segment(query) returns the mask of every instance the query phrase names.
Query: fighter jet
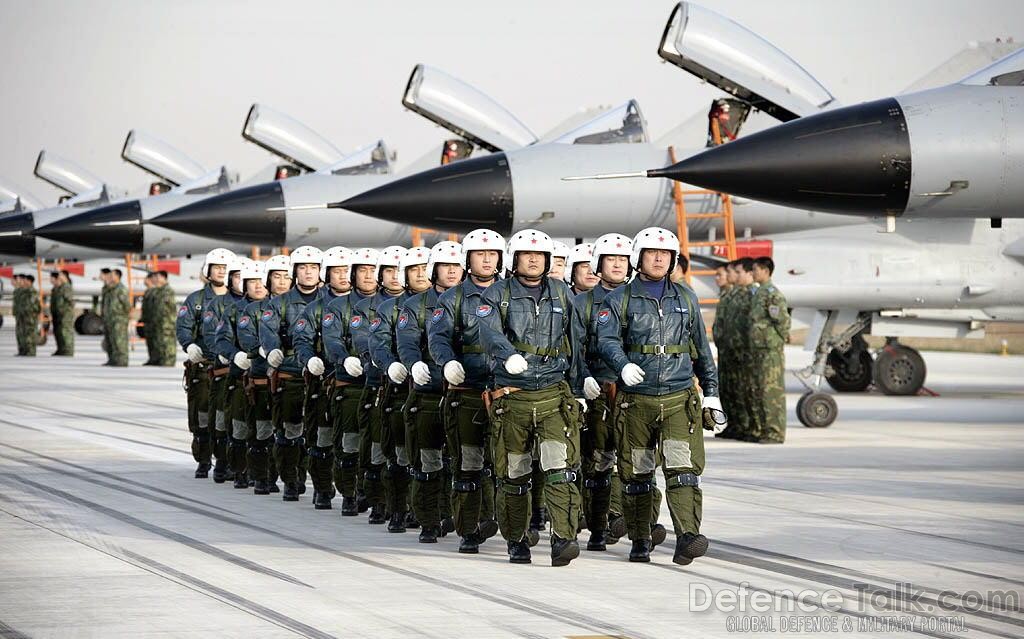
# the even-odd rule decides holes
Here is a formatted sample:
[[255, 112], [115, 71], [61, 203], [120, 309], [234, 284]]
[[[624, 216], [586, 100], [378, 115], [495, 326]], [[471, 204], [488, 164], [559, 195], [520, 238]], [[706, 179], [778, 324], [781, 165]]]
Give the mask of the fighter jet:
[[[663, 168], [587, 177], [665, 177], [710, 189], [791, 207], [849, 215], [886, 216], [890, 231], [896, 218], [990, 217], [996, 227], [1002, 218], [1024, 216], [1024, 128], [1024, 50], [1017, 50], [949, 85], [839, 108], [829, 100], [817, 105], [827, 110], [813, 114], [789, 108], [787, 103], [767, 103], [757, 93], [758, 79], [740, 77], [738, 82], [716, 82], [718, 86], [776, 113], [785, 123], [690, 157]], [[678, 63], [700, 74], [698, 38], [687, 38], [689, 28], [684, 20], [674, 38], [668, 30], [662, 48], [679, 44]], [[812, 103], [825, 96], [810, 94]]]
[[25, 212], [44, 208], [43, 203], [27, 191], [16, 186], [9, 182], [4, 181], [0, 181], [0, 215], [4, 214]]
[[[265, 245], [336, 244], [380, 246], [408, 242], [412, 230], [410, 226], [372, 219], [347, 212], [327, 211], [322, 203], [365, 191], [394, 179], [389, 153], [383, 143], [364, 149], [362, 163], [340, 164], [288, 179], [255, 185], [217, 196], [180, 208], [148, 221], [147, 225], [231, 241]], [[441, 148], [432, 150], [422, 159], [413, 163], [413, 168], [459, 160], [475, 151], [486, 152], [518, 147], [534, 142], [537, 138], [523, 123], [492, 99], [469, 85], [438, 69], [418, 64], [411, 73], [403, 95], [403, 105], [454, 133], [459, 138], [447, 140]]]

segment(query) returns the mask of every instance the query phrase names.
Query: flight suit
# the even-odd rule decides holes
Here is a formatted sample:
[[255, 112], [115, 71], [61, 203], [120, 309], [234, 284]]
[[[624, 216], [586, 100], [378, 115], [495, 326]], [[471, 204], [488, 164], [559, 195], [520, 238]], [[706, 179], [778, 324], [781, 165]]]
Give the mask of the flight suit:
[[441, 294], [428, 323], [428, 345], [431, 356], [441, 370], [449, 361], [458, 360], [464, 367], [465, 379], [460, 387], [447, 386], [442, 411], [449, 454], [452, 460], [453, 478], [452, 511], [456, 533], [463, 538], [474, 536], [470, 541], [478, 544], [495, 533], [493, 460], [491, 454], [489, 418], [481, 393], [492, 387], [491, 370], [494, 362], [484, 347], [480, 338], [476, 312], [481, 303], [481, 296], [486, 289], [469, 279]]
[[784, 379], [784, 346], [788, 341], [791, 322], [785, 297], [769, 279], [760, 285], [752, 298], [750, 317], [750, 340], [752, 351], [752, 394], [756, 399], [752, 413], [754, 430], [762, 441], [783, 443], [785, 437], [786, 419], [786, 409]]
[[55, 355], [74, 356], [74, 315], [75, 305], [71, 283], [64, 282], [52, 288], [50, 295], [50, 306], [51, 324], [56, 343]]
[[707, 339], [696, 296], [683, 286], [666, 281], [664, 295], [659, 299], [652, 298], [639, 281], [635, 280], [606, 295], [598, 319], [598, 342], [601, 355], [613, 370], [621, 371], [627, 363], [637, 364], [646, 372], [643, 381], [618, 393], [616, 400], [616, 430], [619, 468], [624, 485], [623, 502], [629, 539], [634, 541], [650, 539], [649, 517], [657, 464], [660, 459], [666, 482], [666, 497], [677, 537], [685, 533], [698, 534], [702, 512], [702, 495], [699, 485], [705, 462], [702, 423], [702, 401], [692, 381], [695, 373], [705, 396], [718, 396], [717, 372]]
[[[490, 410], [494, 464], [498, 486], [496, 509], [501, 533], [508, 542], [521, 542], [524, 538], [531, 513], [530, 490], [534, 446], [539, 451], [540, 465], [545, 474], [544, 499], [554, 533], [562, 540], [576, 540], [582, 498], [576, 483], [580, 452], [579, 422], [581, 409], [572, 392], [579, 364], [573, 356], [580, 352], [582, 336], [577, 333], [572, 322], [572, 295], [565, 282], [546, 277], [540, 286], [539, 299], [516, 278], [498, 281], [484, 291], [476, 311], [481, 340], [485, 349], [495, 358], [494, 385]], [[530, 367], [524, 372], [514, 376], [505, 369], [505, 361], [514, 354], [522, 354]]]
[[248, 488], [250, 477], [247, 465], [247, 449], [252, 439], [253, 411], [248, 399], [245, 384], [245, 372], [234, 363], [234, 357], [241, 348], [238, 336], [238, 323], [253, 300], [244, 297], [228, 305], [222, 315], [215, 334], [214, 350], [218, 356], [229, 362], [226, 383], [224, 419], [228, 437], [227, 452], [228, 464], [234, 476], [234, 487], [240, 489]]
[[267, 360], [260, 354], [259, 325], [265, 309], [272, 303], [274, 298], [269, 296], [262, 300], [251, 302], [245, 306], [236, 323], [237, 350], [245, 352], [250, 360], [250, 368], [243, 377], [245, 390], [250, 408], [246, 465], [249, 475], [254, 481], [254, 494], [267, 494], [278, 491], [276, 480], [278, 475], [275, 463], [271, 456], [274, 442], [274, 430]]
[[131, 308], [126, 288], [121, 283], [103, 286], [101, 301], [101, 310], [104, 327], [103, 347], [108, 356], [108, 365], [123, 367], [128, 366], [128, 321]]
[[205, 358], [198, 362], [192, 363], [186, 360], [183, 380], [187, 397], [187, 411], [188, 427], [193, 436], [192, 447], [193, 457], [201, 466], [197, 471], [197, 476], [205, 477], [202, 466], [209, 466], [212, 454], [212, 436], [209, 429], [209, 397], [210, 385], [207, 370], [216, 356], [213, 350], [213, 341], [207, 343], [201, 330], [205, 319], [205, 309], [213, 304], [216, 299], [225, 294], [217, 295], [210, 283], [188, 295], [182, 305], [178, 308], [175, 329], [177, 342], [184, 351], [192, 342], [201, 347]]
[[[229, 399], [229, 376], [232, 364], [229, 359], [225, 364], [214, 353], [208, 373], [210, 380], [209, 403], [208, 413], [210, 421], [209, 426], [213, 435], [213, 453], [215, 460], [213, 480], [218, 483], [233, 479], [229, 461], [228, 445], [229, 439], [230, 417], [228, 413]], [[223, 316], [245, 298], [229, 290], [228, 294], [216, 298], [204, 309], [203, 320], [200, 331], [214, 352], [217, 331], [221, 326]]]
[[280, 474], [286, 485], [282, 498], [287, 501], [296, 501], [305, 490], [306, 470], [303, 464], [306, 425], [304, 411], [306, 401], [302, 367], [299, 363], [292, 341], [293, 334], [304, 329], [306, 322], [303, 316], [306, 306], [317, 298], [319, 291], [304, 294], [295, 288], [275, 298], [264, 307], [259, 326], [260, 345], [266, 355], [279, 348], [285, 356], [279, 368], [270, 372], [273, 416], [275, 435], [274, 454]]
[[380, 429], [372, 434], [371, 465], [378, 466], [386, 464], [383, 469], [383, 484], [385, 492], [385, 508], [393, 517], [389, 530], [397, 531], [404, 528], [395, 517], [400, 514], [402, 522], [409, 511], [410, 467], [411, 460], [406, 442], [404, 408], [409, 397], [409, 381], [398, 386], [387, 377], [387, 371], [391, 364], [398, 361], [397, 344], [395, 333], [402, 307], [411, 294], [407, 291], [396, 297], [386, 300], [377, 307], [376, 317], [370, 317], [370, 352], [373, 362], [383, 373], [384, 384], [381, 394], [381, 413]]

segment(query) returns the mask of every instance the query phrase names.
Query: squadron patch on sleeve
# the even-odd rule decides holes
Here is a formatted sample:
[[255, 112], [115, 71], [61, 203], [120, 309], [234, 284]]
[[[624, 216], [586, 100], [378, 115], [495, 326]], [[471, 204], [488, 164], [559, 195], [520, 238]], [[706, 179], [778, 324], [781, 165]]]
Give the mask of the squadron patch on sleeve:
[[433, 311], [431, 322], [436, 323], [440, 321], [444, 314], [444, 308], [438, 308]]
[[183, 317], [187, 314], [188, 310], [187, 306], [184, 305], [179, 308], [178, 313], [178, 317]]
[[600, 310], [597, 315], [597, 322], [600, 324], [605, 324], [609, 321], [610, 317], [610, 310]]
[[356, 315], [351, 318], [350, 323], [350, 327], [353, 329], [360, 328], [363, 319], [361, 315]]
[[399, 329], [405, 329], [408, 325], [409, 319], [408, 315], [403, 313], [399, 316], [398, 321], [398, 325], [397, 325]]
[[370, 331], [374, 331], [379, 327], [381, 323], [381, 319], [379, 318], [375, 318], [370, 324]]
[[476, 316], [483, 318], [488, 317], [492, 312], [494, 308], [490, 305], [485, 304], [483, 305], [479, 305], [476, 311]]
[[250, 317], [246, 315], [245, 316], [241, 317], [238, 324], [240, 329], [241, 328], [245, 328], [249, 326], [250, 322]]
[[773, 318], [778, 318], [780, 311], [780, 307], [777, 305], [769, 305], [768, 310], [769, 316]]
[[262, 321], [266, 321], [270, 319], [273, 315], [273, 311], [268, 309], [268, 310], [263, 311], [261, 318], [262, 318]]
[[214, 316], [214, 315], [213, 311], [206, 311], [204, 314], [203, 321], [204, 323], [208, 323], [213, 320]]
[[328, 313], [323, 316], [322, 321], [322, 326], [327, 327], [331, 326], [335, 322], [335, 317], [333, 313]]
[[295, 322], [295, 330], [301, 331], [305, 329], [306, 324], [306, 320], [303, 318], [301, 318]]

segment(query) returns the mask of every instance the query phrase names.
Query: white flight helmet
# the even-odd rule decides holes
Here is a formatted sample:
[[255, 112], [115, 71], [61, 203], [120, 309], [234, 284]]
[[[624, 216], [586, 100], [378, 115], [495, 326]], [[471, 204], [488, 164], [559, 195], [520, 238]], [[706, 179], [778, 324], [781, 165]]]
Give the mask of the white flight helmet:
[[323, 282], [327, 283], [327, 272], [330, 267], [341, 266], [351, 266], [352, 251], [343, 246], [335, 246], [324, 251], [321, 263], [320, 278]]
[[661, 249], [671, 251], [673, 255], [672, 262], [669, 267], [669, 273], [673, 270], [678, 260], [680, 244], [676, 235], [672, 232], [666, 229], [658, 227], [648, 227], [637, 233], [633, 240], [632, 251], [630, 255], [630, 264], [634, 269], [639, 271], [640, 257], [643, 250], [648, 249]]
[[292, 275], [294, 276], [295, 267], [301, 264], [313, 264], [320, 265], [323, 258], [323, 252], [319, 249], [312, 246], [305, 245], [298, 247], [289, 254]]
[[410, 248], [405, 251], [400, 260], [397, 276], [400, 285], [404, 288], [408, 286], [408, 282], [406, 276], [406, 269], [413, 266], [428, 264], [431, 251], [424, 246]]
[[378, 258], [376, 263], [375, 276], [375, 280], [380, 284], [381, 269], [385, 267], [399, 267], [401, 261], [406, 251], [404, 247], [393, 245], [385, 248], [378, 253]]
[[235, 253], [225, 248], [217, 248], [208, 252], [203, 264], [201, 273], [203, 277], [209, 277], [209, 267], [213, 265], [223, 265], [227, 268], [230, 268], [231, 264], [235, 261], [236, 257]]
[[593, 249], [590, 262], [591, 266], [591, 270], [595, 275], [599, 274], [601, 258], [605, 256], [614, 256], [618, 255], [630, 257], [632, 252], [632, 240], [626, 236], [618, 233], [607, 233], [597, 238], [593, 244]]
[[237, 255], [235, 260], [228, 268], [228, 272], [229, 274], [235, 271], [243, 271], [254, 263], [254, 261], [247, 257]]
[[368, 265], [372, 266], [376, 269], [379, 258], [379, 253], [376, 249], [368, 248], [360, 248], [352, 251], [350, 258], [350, 266], [355, 267], [361, 265]]
[[569, 257], [571, 251], [570, 247], [566, 244], [562, 242], [553, 240], [553, 250], [552, 257], [560, 257], [566, 259]]
[[576, 245], [572, 248], [566, 261], [566, 266], [564, 274], [564, 279], [568, 284], [572, 284], [573, 273], [576, 263], [586, 263], [589, 265], [592, 259], [593, 243], [581, 243]]
[[496, 274], [500, 276], [503, 270], [503, 264], [508, 263], [505, 259], [505, 249], [506, 245], [503, 237], [495, 231], [484, 228], [473, 230], [464, 237], [462, 242], [463, 260], [462, 266], [468, 270], [468, 256], [471, 251], [484, 250], [493, 250], [498, 252], [498, 263], [496, 269]]
[[435, 282], [435, 266], [438, 264], [455, 264], [465, 269], [466, 260], [462, 245], [457, 242], [447, 240], [438, 243], [433, 246], [430, 251], [429, 259], [427, 263], [427, 273], [431, 283]]
[[542, 231], [531, 229], [525, 229], [511, 236], [507, 246], [507, 256], [509, 260], [510, 269], [514, 274], [516, 266], [516, 257], [518, 252], [540, 252], [547, 254], [543, 275], [549, 273], [551, 268], [553, 255], [555, 250], [554, 243], [550, 236]]
[[241, 279], [244, 286], [244, 282], [249, 279], [256, 279], [263, 280], [266, 274], [263, 263], [246, 258], [246, 262], [241, 270]]
[[284, 271], [290, 275], [291, 273], [291, 261], [289, 256], [281, 255], [276, 255], [269, 258], [264, 264], [264, 271], [265, 275], [264, 282], [269, 288], [269, 279], [272, 271]]

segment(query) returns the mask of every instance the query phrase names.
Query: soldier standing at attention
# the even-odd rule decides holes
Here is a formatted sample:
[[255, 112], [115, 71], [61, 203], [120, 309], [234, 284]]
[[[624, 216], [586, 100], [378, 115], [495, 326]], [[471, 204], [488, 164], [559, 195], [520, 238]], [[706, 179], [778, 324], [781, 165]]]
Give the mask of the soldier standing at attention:
[[[677, 260], [679, 244], [673, 232], [655, 227], [642, 230], [633, 240], [630, 262], [638, 275], [632, 282], [606, 295], [598, 319], [598, 343], [602, 356], [628, 389], [616, 394], [619, 469], [624, 486], [623, 502], [628, 535], [633, 543], [628, 560], [636, 562], [650, 562], [651, 540], [650, 516], [656, 468], [660, 459], [666, 482], [666, 495], [677, 539], [673, 562], [684, 566], [706, 553], [708, 541], [700, 532], [702, 497], [699, 485], [705, 462], [702, 427], [709, 430], [726, 421], [719, 402], [717, 373], [696, 296], [690, 290], [671, 281], [670, 276]], [[693, 384], [695, 374], [705, 394], [703, 400]]]
[[141, 297], [140, 320], [142, 327], [147, 350], [147, 359], [143, 365], [145, 366], [156, 365], [158, 357], [156, 350], [156, 345], [152, 334], [153, 310], [153, 305], [152, 303], [154, 290], [155, 272], [148, 272], [144, 279], [145, 289]]
[[784, 346], [788, 341], [791, 321], [785, 297], [771, 281], [775, 262], [769, 257], [763, 256], [754, 260], [753, 277], [759, 286], [752, 299], [750, 318], [750, 340], [753, 353], [752, 372], [754, 404], [753, 416], [759, 443], [780, 444], [785, 441], [786, 409], [784, 382], [785, 363]]
[[716, 434], [715, 438], [735, 439], [737, 431], [735, 422], [738, 412], [735, 408], [735, 380], [736, 366], [734, 362], [735, 355], [728, 341], [729, 333], [728, 328], [731, 321], [731, 300], [737, 289], [734, 285], [736, 278], [734, 261], [718, 266], [715, 271], [715, 281], [719, 288], [719, 298], [716, 308], [712, 330], [713, 339], [717, 350], [720, 398], [724, 410], [731, 417], [730, 422], [722, 432]]
[[734, 366], [735, 373], [731, 379], [734, 390], [731, 398], [735, 406], [735, 413], [728, 413], [735, 423], [735, 439], [748, 442], [757, 442], [760, 437], [754, 419], [755, 404], [760, 401], [754, 394], [754, 354], [750, 340], [751, 325], [750, 320], [753, 299], [757, 286], [753, 279], [753, 258], [746, 257], [737, 260], [736, 270], [736, 292], [730, 302], [726, 341], [730, 347], [731, 362]]
[[34, 286], [34, 275], [20, 275], [19, 280], [19, 286], [15, 291], [13, 310], [16, 322], [16, 333], [19, 356], [36, 356], [39, 314], [41, 310], [38, 294]]
[[74, 356], [74, 312], [75, 308], [74, 295], [68, 270], [54, 271], [51, 275], [51, 280], [53, 284], [50, 295], [50, 306], [51, 324], [57, 347], [53, 355], [58, 356]]
[[175, 339], [175, 312], [177, 308], [174, 290], [168, 285], [168, 275], [166, 271], [161, 270], [153, 273], [152, 314], [150, 320], [152, 326], [147, 326], [146, 333], [147, 342], [154, 339], [155, 359], [153, 365], [169, 367], [175, 365], [177, 346]]
[[213, 341], [216, 325], [213, 321], [213, 312], [207, 309], [213, 306], [217, 298], [227, 294], [227, 267], [235, 258], [235, 254], [230, 250], [219, 248], [211, 251], [206, 255], [200, 276], [206, 284], [186, 297], [185, 301], [178, 309], [175, 329], [177, 342], [188, 356], [185, 366], [184, 381], [187, 398], [189, 431], [193, 434], [192, 452], [197, 465], [194, 478], [207, 479], [211, 467], [212, 441], [209, 426], [209, 405], [210, 387], [208, 370], [216, 355], [213, 350]]
[[[213, 434], [213, 454], [215, 461], [213, 469], [213, 479], [215, 483], [223, 483], [234, 478], [229, 463], [229, 454], [228, 450], [230, 425], [229, 401], [231, 361], [219, 356], [214, 359], [209, 372], [210, 379], [209, 404], [210, 428]], [[204, 328], [207, 342], [215, 355], [216, 335], [222, 324], [222, 319], [230, 309], [245, 299], [240, 274], [244, 262], [251, 261], [247, 258], [236, 256], [229, 264], [227, 270], [228, 291], [226, 295], [214, 299], [204, 313]], [[206, 315], [213, 315], [208, 327], [206, 320]]]
[[104, 327], [104, 348], [108, 355], [108, 361], [103, 365], [122, 367], [128, 367], [128, 322], [131, 309], [126, 288], [121, 283], [122, 273], [121, 269], [104, 269], [100, 272], [104, 275], [105, 283], [101, 298], [101, 308]]

